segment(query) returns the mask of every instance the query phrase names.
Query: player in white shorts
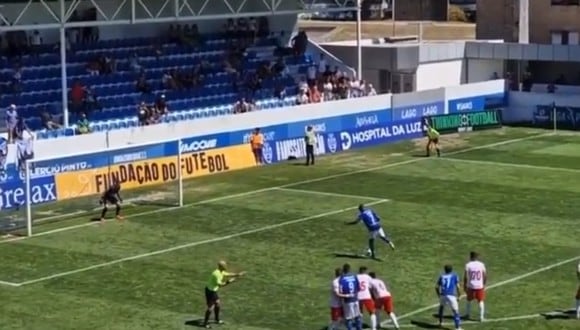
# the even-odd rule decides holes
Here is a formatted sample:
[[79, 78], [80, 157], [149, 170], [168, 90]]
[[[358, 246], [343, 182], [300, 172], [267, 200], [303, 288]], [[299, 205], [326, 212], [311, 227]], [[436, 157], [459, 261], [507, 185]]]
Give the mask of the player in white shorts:
[[375, 311], [375, 305], [374, 300], [371, 294], [372, 284], [372, 279], [367, 273], [368, 269], [364, 266], [359, 268], [359, 274], [357, 274], [357, 278], [359, 282], [359, 290], [358, 295], [359, 305], [361, 306], [361, 310], [364, 308], [370, 316], [370, 324], [371, 330], [377, 330], [377, 319]]
[[327, 330], [336, 330], [340, 328], [342, 323], [343, 311], [342, 303], [341, 299], [337, 296], [337, 292], [339, 292], [339, 281], [341, 273], [341, 269], [337, 268], [335, 271], [335, 277], [332, 281], [331, 291], [330, 296], [330, 302], [331, 322]]
[[[395, 329], [399, 329], [399, 324], [396, 316], [394, 312], [392, 295], [384, 282], [376, 277], [376, 273], [370, 271], [369, 275], [371, 278], [371, 287], [374, 292], [375, 302], [375, 306], [379, 309], [383, 308], [384, 310], [390, 318], [395, 328]], [[381, 324], [380, 323], [377, 316], [377, 323]]]
[[[580, 319], [580, 284], [579, 285], [576, 294], [575, 299], [576, 297], [576, 317], [579, 321]], [[580, 283], [580, 262], [579, 263], [577, 267], [577, 277]]]
[[470, 252], [470, 261], [466, 264], [463, 282], [464, 289], [466, 293], [467, 299], [465, 318], [469, 320], [471, 309], [471, 303], [474, 299], [478, 302], [479, 310], [479, 320], [484, 322], [485, 310], [485, 288], [487, 281], [487, 271], [484, 263], [479, 260], [479, 256], [477, 252]]

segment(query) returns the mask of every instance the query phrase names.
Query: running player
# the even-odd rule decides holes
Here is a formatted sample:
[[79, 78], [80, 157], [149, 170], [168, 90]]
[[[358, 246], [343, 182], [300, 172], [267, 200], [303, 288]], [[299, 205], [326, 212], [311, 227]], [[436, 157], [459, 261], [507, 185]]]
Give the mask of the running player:
[[485, 288], [487, 281], [487, 274], [485, 264], [479, 260], [479, 256], [477, 252], [470, 252], [470, 261], [465, 266], [465, 270], [463, 282], [464, 289], [466, 293], [467, 299], [465, 318], [469, 320], [471, 308], [471, 303], [474, 299], [478, 302], [479, 310], [479, 321], [484, 322], [485, 306], [484, 302], [485, 298]]
[[339, 291], [339, 280], [342, 272], [340, 268], [335, 268], [335, 276], [332, 282], [330, 299], [331, 322], [327, 330], [338, 330], [341, 325], [343, 314], [341, 298], [337, 294]]
[[349, 264], [345, 264], [342, 269], [342, 274], [339, 280], [339, 290], [336, 292], [337, 296], [341, 298], [343, 303], [343, 316], [346, 324], [347, 330], [362, 330], [363, 327], [362, 320], [358, 298], [358, 294], [360, 286], [356, 275], [351, 273], [351, 268]]
[[[579, 321], [580, 319], [580, 283], [576, 294], [576, 317]], [[580, 282], [580, 263], [579, 261], [577, 268], [577, 277]]]
[[372, 278], [367, 274], [368, 268], [363, 266], [359, 268], [359, 274], [357, 274], [357, 278], [359, 282], [359, 287], [358, 298], [361, 310], [364, 308], [370, 316], [370, 324], [371, 330], [377, 330], [377, 319], [375, 311], [375, 303], [371, 292], [372, 286]]
[[105, 222], [105, 217], [108, 210], [108, 204], [115, 205], [116, 209], [115, 215], [118, 220], [123, 220], [122, 216], [120, 215], [121, 209], [122, 197], [121, 199], [120, 192], [121, 186], [119, 181], [115, 179], [107, 189], [100, 199], [100, 204], [104, 205], [101, 214], [101, 222]]
[[439, 140], [440, 133], [431, 126], [427, 117], [424, 121], [424, 122], [427, 128], [427, 133], [428, 141], [426, 147], [426, 157], [430, 157], [430, 151], [432, 146], [434, 146], [436, 150], [437, 156], [440, 157], [440, 149], [438, 144]]
[[358, 208], [359, 212], [358, 218], [349, 224], [353, 225], [358, 223], [363, 222], [369, 233], [369, 239], [368, 243], [369, 251], [371, 258], [375, 258], [375, 245], [374, 243], [377, 236], [382, 240], [388, 244], [394, 251], [395, 247], [391, 240], [387, 237], [383, 229], [382, 229], [379, 216], [371, 209], [366, 207], [361, 203]]
[[[397, 317], [394, 312], [392, 297], [392, 295], [383, 281], [377, 278], [375, 272], [370, 272], [369, 275], [372, 279], [371, 286], [374, 292], [375, 300], [375, 306], [379, 309], [383, 308], [384, 310], [390, 318], [396, 330], [400, 328]], [[380, 322], [377, 316], [377, 323], [381, 324]]]
[[459, 277], [453, 270], [451, 265], [444, 265], [444, 271], [437, 280], [436, 292], [440, 300], [440, 304], [438, 312], [439, 324], [441, 328], [443, 324], [443, 315], [445, 306], [448, 304], [452, 311], [455, 328], [457, 330], [461, 330], [460, 324], [461, 320], [459, 313], [458, 298], [460, 295]]

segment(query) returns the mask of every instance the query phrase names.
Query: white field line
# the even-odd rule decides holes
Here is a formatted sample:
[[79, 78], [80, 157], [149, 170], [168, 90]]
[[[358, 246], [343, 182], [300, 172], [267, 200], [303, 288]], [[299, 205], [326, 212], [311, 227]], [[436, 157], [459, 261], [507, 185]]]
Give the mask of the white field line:
[[[248, 235], [262, 232], [312, 220], [330, 216], [357, 209], [358, 205], [353, 207], [350, 207], [301, 218], [270, 225], [237, 233], [209, 239], [179, 245], [169, 248], [118, 259], [106, 262], [72, 270], [18, 283], [16, 286], [23, 286], [63, 277], [88, 271], [118, 264], [125, 262], [159, 255], [196, 246], [204, 245], [227, 240]], [[368, 203], [368, 205], [374, 205], [387, 202], [387, 200], [380, 200]]]
[[[535, 275], [558, 267], [580, 260], [580, 255], [575, 257], [560, 261], [556, 263], [545, 266], [512, 278], [489, 285], [485, 290], [488, 290], [504, 286], [527, 278]], [[399, 316], [399, 319], [404, 319], [433, 309], [439, 306], [439, 303], [435, 303], [435, 304], [421, 308], [405, 314]], [[386, 325], [390, 323], [390, 320], [386, 320], [380, 325]], [[465, 297], [465, 295], [461, 295], [460, 299]]]
[[545, 171], [558, 172], [580, 173], [580, 169], [567, 168], [557, 167], [543, 166], [527, 164], [511, 163], [504, 162], [486, 161], [465, 159], [455, 158], [438, 158], [438, 160], [442, 160], [461, 163], [474, 164], [486, 165], [493, 166], [497, 166], [510, 167], [526, 169], [532, 169]]
[[0, 285], [5, 286], [19, 287], [20, 285], [20, 283], [16, 283], [7, 281], [0, 281]]
[[[469, 321], [461, 321], [461, 325], [479, 324], [492, 323], [500, 323], [514, 321], [533, 319], [538, 318], [543, 316], [540, 314], [527, 314], [529, 315], [524, 315], [505, 317], [489, 319], [485, 319], [483, 322], [475, 321], [467, 320]], [[413, 324], [404, 324], [399, 326], [401, 328], [417, 328], [417, 326]], [[445, 322], [442, 326], [451, 326], [454, 324], [451, 322]]]
[[[270, 191], [274, 189], [286, 188], [343, 177], [363, 173], [371, 172], [418, 162], [429, 159], [421, 157], [407, 160], [359, 170], [349, 171], [332, 175], [299, 181], [287, 184], [261, 189], [223, 196], [198, 202], [186, 204], [183, 207], [191, 207], [204, 204], [225, 200], [232, 198], [243, 197], [259, 193]], [[460, 154], [472, 151], [495, 147], [519, 142], [553, 135], [555, 134], [552, 132], [527, 136], [520, 138], [506, 140], [494, 143], [468, 148], [447, 153], [443, 155], [451, 155]], [[19, 241], [39, 236], [49, 235], [57, 233], [93, 225], [99, 223], [95, 221], [69, 226], [34, 234], [31, 236], [16, 237], [4, 240], [0, 240], [0, 244], [8, 242]], [[131, 218], [158, 213], [172, 211], [182, 207], [169, 207], [170, 208], [162, 208], [155, 210], [128, 215], [126, 218]], [[66, 218], [71, 216], [63, 213], [62, 217]]]
[[312, 190], [308, 190], [289, 188], [276, 188], [276, 190], [298, 193], [303, 194], [307, 194], [325, 196], [340, 198], [358, 199], [362, 200], [364, 199], [374, 201], [388, 201], [388, 199], [376, 197], [359, 195], [347, 194], [328, 192]]

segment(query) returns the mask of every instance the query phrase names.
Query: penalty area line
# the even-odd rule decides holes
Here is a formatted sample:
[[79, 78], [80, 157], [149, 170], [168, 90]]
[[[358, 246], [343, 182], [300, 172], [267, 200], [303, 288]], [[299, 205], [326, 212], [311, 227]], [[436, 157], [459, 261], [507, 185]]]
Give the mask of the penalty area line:
[[[564, 265], [580, 260], [580, 255], [572, 258], [566, 259], [556, 263], [545, 266], [509, 279], [492, 284], [487, 287], [485, 291], [496, 288], [522, 280], [527, 278]], [[431, 310], [439, 306], [439, 303], [436, 303], [429, 306], [424, 307], [402, 315], [397, 318], [401, 319], [408, 318], [415, 315]], [[386, 325], [390, 324], [390, 320], [382, 321], [381, 325]], [[461, 295], [460, 299], [465, 298], [465, 295]]]
[[[187, 243], [168, 248], [114, 260], [107, 262], [50, 275], [18, 283], [16, 286], [23, 286], [37, 283], [68, 276], [84, 272], [107, 267], [129, 261], [136, 260], [159, 255], [192, 247], [209, 244], [258, 233], [276, 229], [290, 225], [296, 224], [316, 219], [332, 216], [349, 211], [356, 210], [358, 206], [350, 207], [292, 220], [248, 230], [215, 238]], [[375, 205], [388, 202], [384, 200], [380, 200], [368, 203], [368, 205]]]
[[360, 200], [365, 199], [373, 201], [389, 201], [388, 199], [384, 198], [368, 196], [359, 195], [338, 193], [321, 191], [313, 190], [299, 189], [291, 188], [287, 188], [279, 187], [281, 188], [276, 188], [276, 190], [288, 192], [291, 192], [303, 194], [308, 194], [333, 197], [341, 198], [358, 199]]
[[[542, 315], [537, 313], [535, 314], [531, 314], [514, 316], [502, 317], [498, 318], [486, 319], [482, 322], [478, 321], [467, 320], [460, 323], [463, 325], [483, 324], [488, 323], [498, 323], [514, 321], [526, 320], [538, 318], [542, 317]], [[413, 324], [404, 324], [399, 326], [402, 328], [415, 328], [419, 326]], [[453, 326], [453, 322], [444, 322], [442, 326]]]

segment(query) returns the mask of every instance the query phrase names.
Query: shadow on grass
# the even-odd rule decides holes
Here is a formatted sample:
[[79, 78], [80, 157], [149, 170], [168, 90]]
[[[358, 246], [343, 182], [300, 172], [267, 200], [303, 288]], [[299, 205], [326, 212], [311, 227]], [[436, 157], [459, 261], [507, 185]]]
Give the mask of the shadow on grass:
[[382, 259], [378, 258], [371, 258], [364, 255], [357, 254], [353, 253], [333, 253], [333, 256], [336, 258], [358, 259], [362, 259], [378, 261], [382, 261]]
[[205, 328], [204, 321], [203, 319], [196, 319], [194, 320], [189, 320], [184, 323], [187, 326], [197, 327], [201, 328]]

